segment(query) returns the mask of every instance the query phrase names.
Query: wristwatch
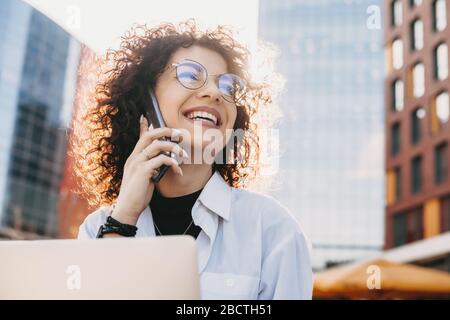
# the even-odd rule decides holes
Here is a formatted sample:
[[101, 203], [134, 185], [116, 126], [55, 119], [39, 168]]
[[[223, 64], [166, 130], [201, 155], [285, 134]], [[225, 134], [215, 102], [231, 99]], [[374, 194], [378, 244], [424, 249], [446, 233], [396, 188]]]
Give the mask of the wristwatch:
[[118, 221], [110, 216], [108, 216], [105, 224], [101, 225], [98, 231], [96, 238], [103, 238], [104, 235], [110, 233], [115, 233], [125, 237], [134, 237], [138, 228], [134, 225], [124, 224]]

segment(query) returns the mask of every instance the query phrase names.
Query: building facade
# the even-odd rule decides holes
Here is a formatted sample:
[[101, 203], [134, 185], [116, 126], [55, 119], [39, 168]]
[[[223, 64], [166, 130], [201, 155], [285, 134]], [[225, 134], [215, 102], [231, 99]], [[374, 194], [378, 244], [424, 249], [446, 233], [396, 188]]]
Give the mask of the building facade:
[[0, 232], [3, 237], [14, 238], [58, 237], [58, 211], [60, 187], [66, 154], [66, 129], [70, 119], [75, 89], [76, 75], [79, 59], [80, 43], [47, 17], [20, 0], [5, 0], [0, 2], [0, 173]]
[[[449, 95], [450, 91], [448, 47], [450, 43], [450, 29], [447, 24], [450, 13], [450, 3], [446, 0], [385, 0], [385, 44], [387, 72], [385, 83], [385, 117], [386, 141], [385, 148], [386, 190], [385, 249], [396, 248], [396, 253], [402, 248], [410, 250], [420, 243], [423, 248], [423, 244], [436, 237], [445, 237], [450, 230], [450, 158], [449, 147], [450, 133], [449, 116], [450, 108]], [[410, 261], [427, 263], [450, 271], [449, 253], [441, 252], [438, 257], [427, 256], [422, 254], [416, 258], [411, 256]]]
[[300, 221], [313, 244], [313, 265], [315, 269], [322, 269], [328, 265], [365, 258], [381, 252], [383, 245], [383, 87], [383, 41], [381, 1], [260, 0], [259, 37], [276, 45], [279, 51], [277, 68], [286, 79], [286, 86], [280, 97], [283, 117], [278, 126], [281, 152], [277, 177], [278, 185], [272, 194], [290, 209]]

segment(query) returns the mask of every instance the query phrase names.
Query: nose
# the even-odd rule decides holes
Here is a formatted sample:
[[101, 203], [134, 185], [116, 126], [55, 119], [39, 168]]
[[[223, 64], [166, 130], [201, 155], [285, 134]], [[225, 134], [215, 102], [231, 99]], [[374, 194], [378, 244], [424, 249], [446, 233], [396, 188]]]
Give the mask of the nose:
[[204, 86], [198, 89], [197, 92], [197, 97], [199, 98], [203, 98], [207, 97], [217, 102], [218, 104], [223, 99], [220, 91], [218, 87], [214, 82], [215, 81], [210, 81], [210, 79], [208, 79]]

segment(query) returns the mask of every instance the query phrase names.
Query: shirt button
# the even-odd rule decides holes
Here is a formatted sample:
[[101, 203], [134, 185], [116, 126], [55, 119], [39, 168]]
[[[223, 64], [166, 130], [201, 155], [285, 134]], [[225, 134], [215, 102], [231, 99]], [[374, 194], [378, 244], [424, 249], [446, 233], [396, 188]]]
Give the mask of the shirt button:
[[234, 286], [234, 282], [235, 283], [233, 279], [232, 278], [228, 278], [226, 281], [226, 286], [230, 287]]

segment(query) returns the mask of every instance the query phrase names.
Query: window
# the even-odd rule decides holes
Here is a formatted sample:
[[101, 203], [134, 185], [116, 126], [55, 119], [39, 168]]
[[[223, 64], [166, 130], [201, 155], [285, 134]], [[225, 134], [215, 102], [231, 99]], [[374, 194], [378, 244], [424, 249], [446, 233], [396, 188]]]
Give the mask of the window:
[[393, 92], [392, 101], [392, 110], [396, 112], [402, 111], [404, 107], [404, 86], [403, 81], [399, 80], [395, 80], [393, 85], [392, 92]]
[[398, 154], [400, 150], [400, 123], [396, 123], [392, 126], [391, 131], [391, 135], [392, 139], [391, 144], [391, 152], [392, 156], [394, 156]]
[[392, 46], [392, 64], [393, 68], [398, 70], [399, 69], [403, 66], [403, 43], [401, 39], [397, 39], [393, 41]]
[[439, 121], [443, 124], [447, 123], [449, 118], [450, 104], [449, 100], [449, 96], [447, 92], [441, 92], [436, 98], [436, 115]]
[[448, 48], [447, 44], [443, 43], [440, 43], [436, 48], [434, 52], [434, 68], [435, 66], [434, 75], [436, 80], [443, 80], [447, 79], [448, 75]]
[[404, 212], [394, 215], [393, 220], [393, 233], [394, 247], [400, 246], [408, 243], [423, 239], [423, 207], [418, 207], [414, 209], [407, 212]]
[[446, 0], [434, 0], [433, 5], [433, 29], [436, 31], [441, 31], [445, 29], [447, 24], [446, 9]]
[[448, 164], [447, 165], [448, 160], [447, 151], [447, 143], [442, 143], [435, 148], [435, 183], [438, 185], [447, 180]]
[[402, 14], [402, 5], [401, 0], [393, 0], [391, 4], [392, 20], [391, 22], [392, 26], [397, 26], [401, 25], [403, 20]]
[[393, 221], [394, 241], [394, 245], [395, 247], [400, 246], [407, 243], [407, 216], [405, 213], [395, 214]]
[[407, 216], [408, 221], [407, 222], [408, 226], [407, 227], [408, 231], [407, 236], [407, 241], [408, 243], [413, 242], [419, 240], [423, 238], [423, 214], [422, 207], [420, 207], [410, 211]]
[[450, 231], [450, 196], [449, 196], [442, 198], [440, 207], [441, 209], [441, 231], [442, 233]]
[[423, 23], [421, 20], [417, 19], [412, 24], [411, 37], [412, 35], [411, 43], [413, 51], [414, 50], [421, 50], [423, 47], [424, 41], [423, 43], [424, 36]]
[[449, 119], [450, 107], [449, 97], [448, 92], [444, 91], [435, 96], [432, 101], [430, 122], [431, 126], [431, 134], [437, 134], [442, 127], [447, 123]]
[[389, 205], [393, 204], [399, 201], [402, 195], [402, 178], [401, 167], [396, 167], [387, 171], [386, 182], [386, 204]]
[[411, 191], [413, 194], [417, 193], [421, 191], [422, 177], [422, 160], [421, 156], [417, 156], [412, 159], [411, 164]]
[[418, 108], [412, 112], [411, 115], [411, 142], [412, 144], [416, 144], [420, 141], [421, 137], [421, 121], [425, 116], [425, 110], [422, 108]]
[[422, 63], [418, 63], [414, 65], [413, 70], [413, 93], [414, 97], [418, 98], [422, 96], [425, 92], [425, 71], [424, 66]]
[[401, 184], [402, 178], [401, 173], [401, 169], [400, 167], [396, 167], [394, 170], [395, 174], [395, 200], [398, 201], [401, 197]]

